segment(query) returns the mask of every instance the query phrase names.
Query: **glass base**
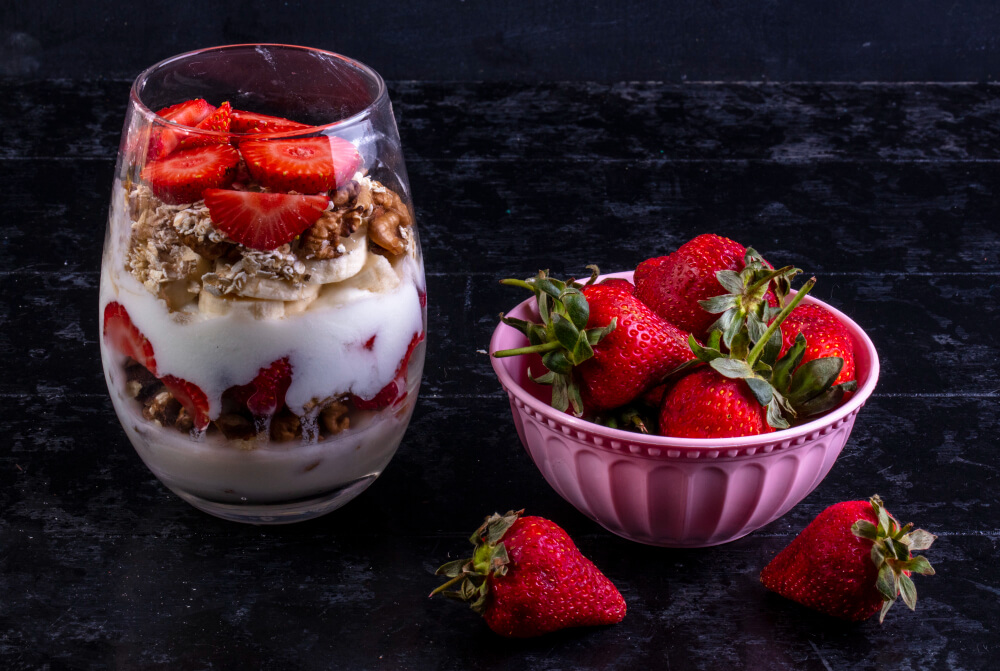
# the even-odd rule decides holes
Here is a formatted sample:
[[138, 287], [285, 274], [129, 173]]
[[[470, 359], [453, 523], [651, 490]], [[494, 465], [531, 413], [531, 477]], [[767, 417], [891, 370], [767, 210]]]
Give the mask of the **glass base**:
[[313, 497], [287, 502], [256, 504], [251, 503], [241, 504], [226, 503], [209, 500], [178, 489], [170, 488], [173, 492], [192, 505], [202, 511], [225, 520], [258, 525], [274, 525], [295, 523], [319, 517], [335, 510], [348, 503], [371, 485], [380, 474], [373, 473], [332, 491]]

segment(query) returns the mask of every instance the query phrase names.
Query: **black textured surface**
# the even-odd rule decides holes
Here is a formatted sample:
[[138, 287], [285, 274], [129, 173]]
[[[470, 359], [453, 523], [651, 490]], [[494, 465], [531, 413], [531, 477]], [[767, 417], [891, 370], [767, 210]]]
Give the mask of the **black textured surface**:
[[[1000, 344], [999, 103], [994, 85], [561, 85], [393, 83], [390, 87], [404, 143], [429, 274], [428, 367], [415, 417], [399, 452], [382, 477], [358, 499], [325, 518], [287, 528], [242, 527], [201, 514], [164, 489], [140, 462], [119, 427], [104, 388], [97, 344], [97, 281], [111, 176], [129, 82], [50, 80], [0, 84], [0, 325], [0, 415], [6, 438], [0, 457], [0, 669], [363, 668], [977, 669], [990, 667], [1000, 648], [1000, 579], [992, 566], [1000, 538]], [[708, 230], [728, 235], [819, 276], [816, 294], [849, 313], [870, 333], [883, 358], [882, 378], [834, 469], [812, 494], [786, 516], [739, 541], [716, 548], [680, 551], [645, 547], [620, 539], [587, 520], [548, 487], [519, 444], [502, 394], [483, 353], [498, 313], [522, 298], [495, 283], [501, 276], [528, 276], [541, 267], [576, 274], [589, 262], [620, 271]], [[527, 643], [500, 640], [463, 606], [427, 599], [437, 564], [465, 550], [467, 534], [487, 512], [519, 506], [557, 521], [622, 590], [630, 612], [617, 627], [565, 632]], [[897, 606], [884, 623], [840, 624], [771, 595], [756, 582], [760, 568], [828, 504], [877, 492], [904, 521], [914, 520], [940, 537], [928, 554], [939, 575], [916, 580], [921, 598], [916, 614]]]
[[129, 11], [114, 0], [0, 0], [0, 77], [134, 77], [147, 65], [181, 52], [219, 44], [270, 42], [299, 44], [337, 51], [364, 61], [391, 79], [423, 80], [548, 81], [990, 81], [1000, 72], [1000, 52], [997, 41], [1000, 7], [991, 0], [948, 2], [929, 0], [845, 0], [835, 3], [783, 0], [687, 2], [679, 0], [532, 0], [525, 2], [488, 2], [473, 0], [424, 0], [401, 3], [362, 3], [331, 0], [180, 2], [173, 0], [145, 0], [140, 11]]

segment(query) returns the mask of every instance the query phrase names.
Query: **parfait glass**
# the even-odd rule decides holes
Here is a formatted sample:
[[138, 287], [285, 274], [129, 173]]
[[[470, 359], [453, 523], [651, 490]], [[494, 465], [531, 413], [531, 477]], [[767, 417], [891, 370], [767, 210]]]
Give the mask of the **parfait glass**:
[[426, 324], [426, 292], [422, 258], [398, 133], [383, 79], [368, 66], [334, 53], [298, 46], [257, 44], [208, 48], [167, 59], [141, 73], [132, 86], [114, 180], [103, 256], [100, 289], [101, 352], [106, 381], [119, 420], [140, 457], [164, 485], [197, 508], [222, 518], [249, 523], [286, 523], [312, 518], [344, 505], [375, 481], [395, 453], [413, 413], [423, 367]]

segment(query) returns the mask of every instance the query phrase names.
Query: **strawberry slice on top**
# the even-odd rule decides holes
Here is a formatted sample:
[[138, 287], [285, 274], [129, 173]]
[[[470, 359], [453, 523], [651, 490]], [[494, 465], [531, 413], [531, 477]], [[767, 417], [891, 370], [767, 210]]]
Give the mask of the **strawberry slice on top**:
[[300, 130], [305, 130], [311, 128], [309, 125], [279, 117], [266, 115], [247, 111], [232, 109], [230, 131], [234, 133], [255, 134], [278, 133]]
[[[169, 122], [183, 126], [196, 127], [217, 109], [202, 98], [187, 101], [159, 110], [156, 115]], [[168, 127], [154, 126], [148, 157], [154, 159], [163, 157], [171, 153], [178, 148], [186, 134], [182, 131]]]
[[214, 225], [235, 241], [247, 247], [263, 251], [273, 250], [291, 241], [317, 221], [329, 203], [329, 198], [323, 194], [313, 196], [228, 190], [212, 188], [205, 191], [203, 195]]
[[278, 140], [249, 140], [240, 143], [239, 149], [245, 160], [250, 173], [258, 182], [274, 191], [308, 193], [319, 193], [338, 188], [349, 180], [360, 167], [361, 159], [356, 147], [349, 141], [336, 137], [317, 136], [319, 137]]
[[240, 158], [238, 152], [227, 144], [198, 147], [177, 152], [167, 157], [148, 163], [141, 173], [141, 178], [148, 183], [154, 194], [163, 201], [171, 204], [190, 203], [200, 200], [205, 189], [225, 187], [229, 186], [235, 179]]
[[105, 306], [103, 318], [103, 335], [110, 345], [123, 354], [130, 357], [142, 365], [154, 375], [156, 375], [156, 363], [152, 345], [133, 323], [125, 307], [116, 301], [112, 301]]
[[[224, 101], [220, 106], [196, 125], [196, 129], [225, 133], [229, 131], [231, 119], [231, 104]], [[224, 135], [214, 135], [191, 133], [185, 133], [181, 136], [178, 149], [187, 149], [199, 146], [218, 144], [228, 144], [229, 138]]]

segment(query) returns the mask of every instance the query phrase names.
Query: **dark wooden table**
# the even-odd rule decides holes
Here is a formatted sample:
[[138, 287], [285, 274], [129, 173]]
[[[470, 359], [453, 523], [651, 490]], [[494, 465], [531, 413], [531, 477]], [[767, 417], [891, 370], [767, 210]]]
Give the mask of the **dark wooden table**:
[[[382, 668], [681, 669], [978, 669], [992, 666], [1000, 653], [1000, 579], [995, 560], [1000, 539], [1000, 308], [1000, 87], [984, 85], [657, 85], [393, 83], [391, 90], [404, 144], [429, 274], [429, 360], [417, 412], [399, 452], [382, 477], [355, 502], [320, 520], [279, 529], [242, 526], [203, 515], [166, 490], [145, 468], [125, 438], [107, 396], [98, 353], [97, 284], [111, 180], [129, 86], [125, 80], [0, 82], [0, 334], [3, 447], [0, 451], [0, 669]], [[870, 334], [882, 357], [882, 377], [832, 472], [798, 508], [736, 543], [702, 550], [661, 550], [621, 540], [585, 518], [548, 487], [519, 444], [504, 397], [484, 353], [498, 313], [523, 297], [496, 280], [549, 268], [560, 274], [581, 273], [588, 262], [609, 271], [627, 269], [704, 231], [724, 234], [819, 276], [814, 294], [852, 315]], [[488, 512], [522, 506], [562, 525], [623, 592], [630, 610], [621, 625], [516, 642], [499, 639], [461, 605], [428, 598], [437, 564], [467, 549], [467, 536]], [[828, 504], [878, 492], [902, 521], [913, 520], [940, 537], [928, 554], [939, 574], [916, 580], [921, 599], [915, 614], [898, 605], [883, 623], [842, 624], [773, 596], [757, 582], [761, 567]]]

